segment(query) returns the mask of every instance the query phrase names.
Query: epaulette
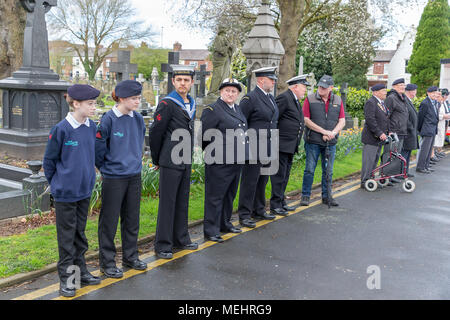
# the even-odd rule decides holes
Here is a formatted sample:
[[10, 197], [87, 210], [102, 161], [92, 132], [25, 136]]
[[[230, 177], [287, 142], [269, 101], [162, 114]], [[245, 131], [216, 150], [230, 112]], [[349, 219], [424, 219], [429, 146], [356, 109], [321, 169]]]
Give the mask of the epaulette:
[[249, 99], [251, 98], [247, 95], [243, 97], [242, 100], [247, 99], [251, 100]]
[[204, 108], [206, 109], [211, 109], [209, 110], [214, 111], [214, 108], [213, 110], [212, 106], [209, 105]]

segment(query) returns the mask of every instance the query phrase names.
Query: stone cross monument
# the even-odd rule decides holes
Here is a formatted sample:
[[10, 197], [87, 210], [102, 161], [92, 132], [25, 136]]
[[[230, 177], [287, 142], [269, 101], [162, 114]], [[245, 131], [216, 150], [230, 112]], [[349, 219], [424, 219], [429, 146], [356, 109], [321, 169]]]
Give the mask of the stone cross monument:
[[3, 127], [0, 131], [0, 154], [5, 154], [27, 160], [42, 159], [48, 139], [48, 134], [51, 128], [65, 117], [69, 109], [64, 97], [70, 83], [59, 80], [59, 76], [49, 68], [48, 36], [45, 19], [45, 15], [52, 7], [57, 5], [57, 0], [21, 0], [21, 4], [27, 12], [27, 21], [24, 35], [23, 66], [10, 77], [0, 81], [0, 87], [3, 91]]
[[118, 62], [111, 62], [110, 65], [110, 70], [111, 72], [115, 72], [117, 75], [116, 79], [119, 82], [126, 80], [130, 80], [130, 74], [135, 74], [138, 72], [138, 68], [137, 64], [131, 64], [130, 62], [131, 52], [129, 51], [124, 51], [120, 50], [122, 51], [118, 51]]
[[279, 67], [280, 61], [285, 52], [284, 48], [281, 42], [272, 17], [270, 9], [270, 0], [263, 0], [254, 26], [250, 32], [247, 40], [244, 44], [242, 51], [247, 59], [247, 87], [249, 91], [254, 89], [256, 85], [256, 80], [252, 71], [264, 67]]

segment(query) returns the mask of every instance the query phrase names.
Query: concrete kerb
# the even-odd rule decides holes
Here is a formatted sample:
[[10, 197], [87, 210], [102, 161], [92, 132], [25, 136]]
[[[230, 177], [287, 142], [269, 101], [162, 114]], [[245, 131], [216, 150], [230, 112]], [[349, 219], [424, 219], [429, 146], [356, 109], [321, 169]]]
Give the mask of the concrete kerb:
[[[24, 282], [33, 280], [44, 275], [48, 274], [57, 270], [57, 263], [53, 263], [41, 269], [25, 273], [17, 274], [10, 277], [4, 279], [0, 279], [0, 289], [11, 286], [20, 284]], [[150, 242], [155, 239], [155, 234], [151, 234], [151, 235], [143, 237], [138, 240], [138, 245], [142, 245]], [[98, 259], [99, 253], [98, 251], [92, 253], [85, 256], [85, 261], [91, 261], [95, 259]], [[190, 222], [187, 227], [192, 228], [203, 224], [203, 219]], [[347, 179], [356, 174], [360, 173], [360, 171], [357, 171], [347, 176], [337, 179], [333, 182], [338, 182]], [[295, 190], [285, 194], [289, 197], [295, 196], [301, 193], [301, 190]], [[320, 187], [322, 183], [318, 183], [313, 185], [313, 189]], [[117, 248], [118, 252], [123, 248], [120, 244]], [[267, 200], [265, 204], [269, 204], [270, 200]], [[237, 215], [237, 210], [232, 213]]]

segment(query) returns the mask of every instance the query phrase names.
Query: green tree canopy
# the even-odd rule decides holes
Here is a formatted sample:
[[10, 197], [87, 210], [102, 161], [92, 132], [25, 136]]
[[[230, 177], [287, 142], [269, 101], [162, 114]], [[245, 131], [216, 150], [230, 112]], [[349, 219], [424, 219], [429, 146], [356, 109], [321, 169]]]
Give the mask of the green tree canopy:
[[165, 49], [159, 49], [149, 48], [146, 44], [142, 44], [139, 48], [134, 49], [131, 54], [131, 63], [134, 63], [138, 65], [138, 73], [143, 74], [146, 79], [150, 79], [152, 72], [154, 66], [158, 69], [160, 79], [162, 79], [163, 75], [161, 71], [161, 63], [168, 63], [168, 52], [171, 50]]
[[411, 82], [417, 84], [419, 94], [423, 94], [429, 86], [438, 85], [440, 77], [440, 59], [450, 57], [450, 8], [448, 4], [448, 0], [430, 0], [426, 6], [423, 13], [418, 26], [416, 39], [413, 46], [413, 51], [408, 66], [408, 71], [412, 74]]

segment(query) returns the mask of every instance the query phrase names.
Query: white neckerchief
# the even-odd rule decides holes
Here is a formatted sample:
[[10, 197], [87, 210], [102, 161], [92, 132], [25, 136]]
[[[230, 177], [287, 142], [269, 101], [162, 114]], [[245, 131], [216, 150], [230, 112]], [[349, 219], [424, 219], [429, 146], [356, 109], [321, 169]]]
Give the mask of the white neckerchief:
[[[123, 114], [118, 110], [117, 106], [114, 106], [112, 109], [112, 110], [117, 117], [119, 118], [124, 115], [125, 114]], [[127, 115], [131, 117], [134, 117], [134, 115], [133, 111], [130, 111]]]
[[88, 127], [90, 126], [89, 118], [88, 117], [84, 123], [80, 123], [74, 118], [73, 114], [69, 112], [66, 117], [65, 119], [68, 121], [71, 126], [75, 129], [79, 128], [80, 126], [84, 124], [85, 125]]

